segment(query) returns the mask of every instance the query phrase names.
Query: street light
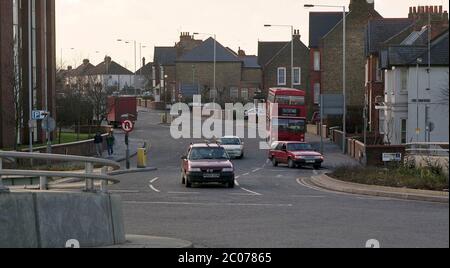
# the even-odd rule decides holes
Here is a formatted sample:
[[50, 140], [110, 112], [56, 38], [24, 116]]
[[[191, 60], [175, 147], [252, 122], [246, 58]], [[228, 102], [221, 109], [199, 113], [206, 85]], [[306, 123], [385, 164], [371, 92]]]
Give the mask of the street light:
[[194, 32], [193, 35], [208, 35], [213, 36], [214, 40], [214, 68], [213, 66], [214, 71], [213, 84], [213, 88], [215, 93], [214, 96], [214, 100], [213, 102], [215, 103], [216, 96], [217, 92], [216, 83], [216, 72], [217, 52], [217, 43], [216, 34], [206, 33], [202, 33]]
[[[325, 5], [321, 5], [305, 4], [304, 7], [307, 8], [319, 7], [334, 8], [342, 8], [343, 12], [343, 92], [344, 102], [343, 121], [343, 152], [346, 153], [346, 148], [347, 128], [346, 124], [347, 112], [347, 105], [346, 78], [346, 14], [347, 16], [346, 6]], [[374, 1], [368, 0], [366, 1], [370, 4], [370, 3]]]
[[135, 95], [137, 95], [136, 82], [137, 63], [136, 61], [137, 47], [137, 41], [135, 40], [131, 40], [117, 39], [118, 42], [125, 42], [123, 43], [128, 44], [133, 43], [134, 45], [134, 66], [135, 64], [134, 73], [134, 85]]
[[270, 27], [290, 27], [291, 29], [291, 88], [294, 88], [294, 49], [294, 26], [292, 25], [274, 25], [266, 24], [263, 26], [267, 28]]
[[420, 109], [419, 105], [420, 101], [419, 102], [420, 89], [419, 91], [420, 86], [420, 82], [419, 78], [420, 72], [420, 66], [423, 62], [423, 59], [421, 58], [417, 58], [416, 63], [416, 73], [417, 83], [416, 87], [417, 91], [416, 100], [417, 112], [416, 110], [417, 121], [416, 134], [417, 138], [417, 142], [420, 142], [420, 133], [421, 131], [419, 123], [419, 115]]

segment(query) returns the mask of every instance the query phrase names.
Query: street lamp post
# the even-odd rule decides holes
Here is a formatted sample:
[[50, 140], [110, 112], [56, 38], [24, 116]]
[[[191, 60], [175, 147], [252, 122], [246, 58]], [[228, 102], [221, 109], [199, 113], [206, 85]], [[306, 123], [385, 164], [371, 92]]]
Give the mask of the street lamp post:
[[420, 63], [421, 65], [423, 61], [422, 58], [417, 58], [416, 63], [416, 79], [417, 79], [416, 83], [416, 88], [417, 92], [416, 97], [416, 105], [417, 109], [416, 114], [417, 118], [416, 119], [416, 130], [417, 142], [420, 142], [420, 133], [421, 131], [419, 123], [419, 115], [420, 109], [419, 105], [420, 103], [419, 99], [420, 91], [420, 77], [419, 79], [420, 71]]
[[[323, 5], [322, 5], [305, 4], [304, 7], [307, 8], [319, 7], [336, 8], [342, 8], [343, 12], [343, 97], [344, 101], [343, 108], [343, 152], [346, 153], [347, 141], [346, 142], [347, 136], [347, 121], [346, 123], [347, 115], [347, 101], [346, 78], [346, 43], [346, 17], [347, 13], [346, 6]], [[371, 0], [367, 0], [369, 4]]]
[[295, 77], [294, 68], [294, 26], [292, 25], [271, 25], [267, 24], [263, 26], [266, 27], [290, 27], [291, 29], [291, 88], [294, 88], [294, 75]]
[[213, 101], [215, 104], [217, 91], [216, 84], [216, 73], [217, 55], [217, 43], [216, 34], [208, 33], [201, 33], [195, 32], [194, 35], [200, 35], [200, 34], [204, 35], [208, 35], [213, 36], [214, 40], [214, 56], [213, 79], [213, 88], [215, 93], [214, 96], [214, 101]]
[[133, 43], [134, 45], [134, 67], [135, 65], [134, 72], [134, 88], [135, 94], [137, 97], [136, 81], [137, 63], [136, 59], [137, 53], [137, 41], [135, 40], [131, 40], [117, 39], [118, 42], [122, 42], [122, 41], [127, 44]]

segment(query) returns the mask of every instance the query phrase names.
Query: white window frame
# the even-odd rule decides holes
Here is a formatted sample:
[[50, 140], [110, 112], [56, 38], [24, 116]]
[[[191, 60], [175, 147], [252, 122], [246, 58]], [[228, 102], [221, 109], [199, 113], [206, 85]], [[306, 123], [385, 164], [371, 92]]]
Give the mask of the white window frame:
[[239, 97], [239, 88], [235, 87], [231, 87], [230, 90], [230, 98], [233, 99], [238, 99]]
[[321, 71], [321, 55], [320, 51], [314, 51], [314, 57], [313, 55], [314, 61], [314, 71]]
[[[400, 121], [400, 141], [403, 145], [404, 144], [408, 143], [408, 119], [406, 118], [401, 118]], [[403, 124], [405, 121], [405, 127], [403, 130]], [[404, 137], [404, 141], [403, 139]]]
[[[301, 85], [302, 83], [301, 78], [302, 80], [302, 76], [301, 69], [300, 67], [294, 67], [293, 72], [294, 75], [293, 80], [293, 85]], [[299, 77], [298, 81], [295, 81], [296, 76], [296, 72], [298, 71], [298, 79]]]
[[[283, 67], [279, 67], [277, 70], [277, 85], [280, 86], [286, 86], [287, 84], [287, 68]], [[281, 81], [280, 71], [283, 71], [284, 73], [284, 81]]]
[[408, 69], [406, 68], [401, 68], [400, 71], [400, 92], [404, 93], [408, 91]]

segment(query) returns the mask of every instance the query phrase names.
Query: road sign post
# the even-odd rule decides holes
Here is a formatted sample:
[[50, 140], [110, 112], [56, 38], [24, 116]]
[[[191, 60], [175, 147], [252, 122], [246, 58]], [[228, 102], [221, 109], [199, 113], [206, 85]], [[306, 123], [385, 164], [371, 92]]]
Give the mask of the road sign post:
[[122, 128], [125, 133], [126, 154], [126, 169], [130, 169], [131, 165], [130, 164], [130, 158], [129, 141], [129, 133], [131, 133], [132, 132], [134, 128], [134, 124], [133, 122], [129, 120], [125, 120], [122, 124]]

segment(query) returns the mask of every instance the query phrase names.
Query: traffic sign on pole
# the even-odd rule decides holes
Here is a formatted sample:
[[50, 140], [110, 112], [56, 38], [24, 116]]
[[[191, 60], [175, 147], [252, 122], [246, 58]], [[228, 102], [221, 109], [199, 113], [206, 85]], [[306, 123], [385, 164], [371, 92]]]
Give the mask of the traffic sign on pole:
[[123, 132], [124, 130], [127, 134], [128, 133], [132, 132], [134, 128], [134, 124], [133, 122], [129, 120], [124, 120], [126, 121], [123, 121], [122, 126]]

